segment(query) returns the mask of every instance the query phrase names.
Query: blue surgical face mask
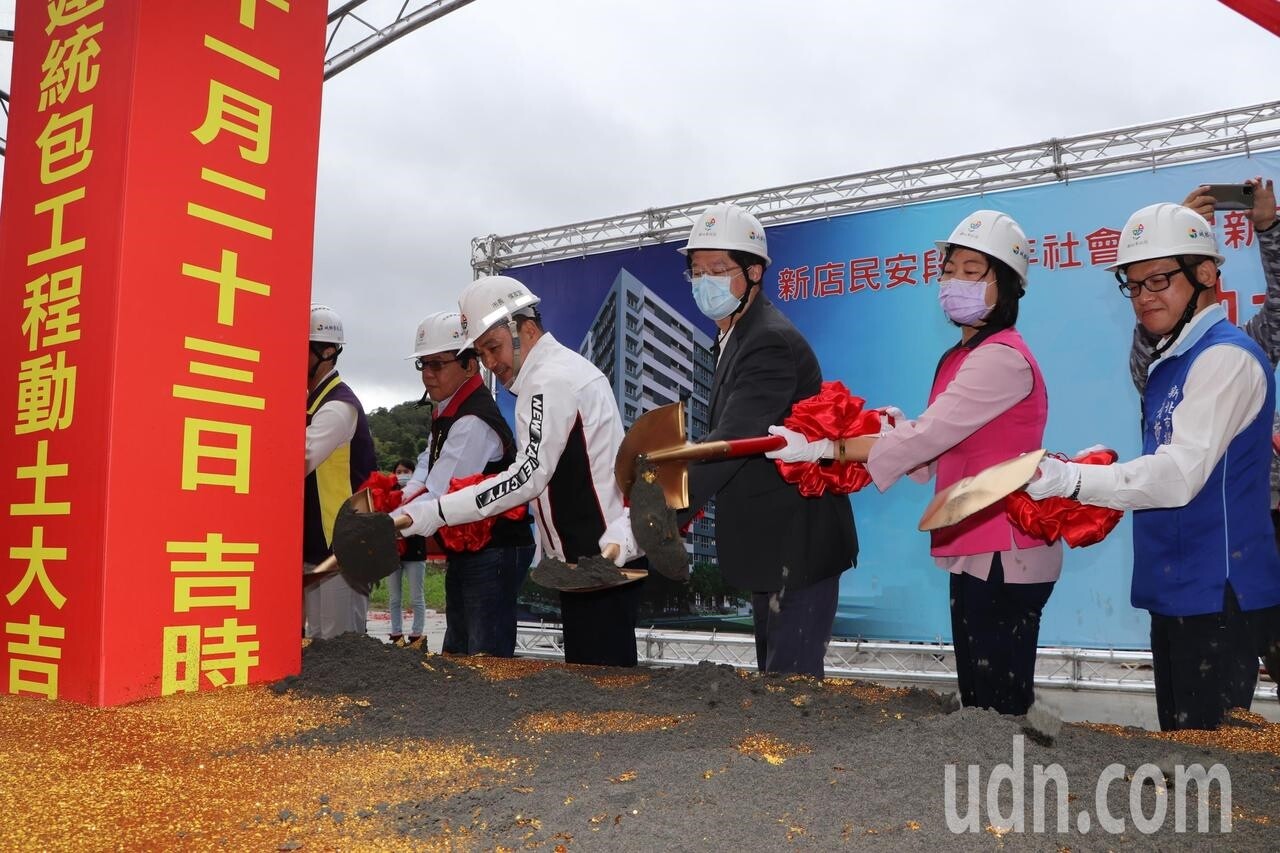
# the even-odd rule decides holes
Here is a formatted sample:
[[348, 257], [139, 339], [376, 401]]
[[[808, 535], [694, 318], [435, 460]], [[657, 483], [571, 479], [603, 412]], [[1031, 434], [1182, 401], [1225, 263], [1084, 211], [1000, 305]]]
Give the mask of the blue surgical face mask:
[[730, 285], [733, 277], [729, 275], [713, 275], [702, 274], [692, 281], [692, 291], [695, 302], [702, 313], [712, 320], [720, 320], [729, 316], [738, 306], [740, 298], [732, 294]]
[[402, 489], [409, 481], [411, 476], [410, 474], [399, 474], [395, 476], [399, 485]]
[[985, 319], [994, 307], [986, 304], [985, 298], [988, 283], [984, 281], [974, 281], [952, 278], [940, 281], [938, 294], [940, 305], [948, 318], [957, 324], [968, 326]]

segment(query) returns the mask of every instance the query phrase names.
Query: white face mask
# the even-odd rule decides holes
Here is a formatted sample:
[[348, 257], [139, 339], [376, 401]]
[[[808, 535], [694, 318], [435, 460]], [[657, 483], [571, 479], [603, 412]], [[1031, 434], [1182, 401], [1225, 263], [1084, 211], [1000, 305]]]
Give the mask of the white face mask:
[[940, 305], [948, 318], [959, 325], [968, 326], [985, 319], [994, 308], [986, 304], [987, 282], [951, 278], [940, 281], [938, 294]]
[[409, 481], [412, 476], [409, 474], [397, 474], [396, 478], [399, 485], [402, 489]]

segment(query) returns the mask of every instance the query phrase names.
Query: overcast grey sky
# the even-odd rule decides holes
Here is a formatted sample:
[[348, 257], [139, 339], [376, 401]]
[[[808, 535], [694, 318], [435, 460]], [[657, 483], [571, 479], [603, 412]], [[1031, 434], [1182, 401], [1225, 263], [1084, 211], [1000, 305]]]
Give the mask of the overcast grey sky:
[[[369, 409], [415, 398], [422, 392], [417, 375], [403, 359], [422, 314], [453, 308], [457, 292], [471, 279], [469, 241], [475, 235], [531, 230], [654, 207], [1260, 102], [1276, 98], [1277, 38], [1214, 0], [1079, 0], [1070, 4], [1007, 0], [872, 2], [799, 0], [478, 0], [380, 51], [325, 83], [320, 155], [313, 296], [343, 313], [348, 340], [342, 370]], [[9, 46], [0, 44], [0, 87], [8, 89]], [[0, 0], [0, 27], [11, 26], [13, 0]]]

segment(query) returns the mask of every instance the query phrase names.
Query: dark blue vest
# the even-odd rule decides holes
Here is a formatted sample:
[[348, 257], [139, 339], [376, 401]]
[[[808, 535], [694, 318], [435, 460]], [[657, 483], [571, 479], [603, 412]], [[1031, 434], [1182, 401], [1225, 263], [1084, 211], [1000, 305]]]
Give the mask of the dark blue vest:
[[1181, 402], [1186, 379], [1195, 360], [1210, 346], [1226, 344], [1243, 348], [1258, 361], [1268, 381], [1263, 409], [1229, 444], [1201, 490], [1187, 505], [1175, 508], [1138, 510], [1133, 514], [1134, 564], [1131, 597], [1133, 606], [1166, 616], [1187, 616], [1221, 612], [1226, 583], [1230, 582], [1242, 610], [1249, 611], [1280, 604], [1280, 561], [1269, 511], [1272, 414], [1275, 406], [1275, 379], [1263, 351], [1243, 332], [1224, 318], [1196, 328], [1173, 353], [1153, 366], [1144, 395], [1143, 452], [1149, 455], [1172, 440], [1174, 408]]

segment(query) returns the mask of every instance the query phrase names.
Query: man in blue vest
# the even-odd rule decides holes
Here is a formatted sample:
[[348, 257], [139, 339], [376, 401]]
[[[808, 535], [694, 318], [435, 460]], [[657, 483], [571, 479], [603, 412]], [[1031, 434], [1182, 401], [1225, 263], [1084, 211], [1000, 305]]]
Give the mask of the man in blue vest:
[[1141, 326], [1159, 339], [1149, 370], [1143, 402], [1143, 456], [1120, 465], [1092, 466], [1046, 459], [1027, 491], [1032, 498], [1067, 497], [1089, 504], [1134, 511], [1132, 604], [1149, 611], [1158, 717], [1162, 730], [1216, 728], [1236, 697], [1252, 695], [1258, 674], [1256, 656], [1280, 660], [1280, 565], [1269, 514], [1269, 467], [1275, 382], [1270, 363], [1255, 341], [1229, 321], [1215, 298], [1222, 256], [1210, 225], [1199, 214], [1181, 205], [1162, 203], [1139, 209], [1126, 223], [1113, 271]]
[[[330, 555], [334, 522], [339, 508], [376, 467], [373, 441], [361, 403], [339, 375], [335, 364], [344, 344], [343, 324], [338, 314], [327, 306], [312, 304], [310, 316], [304, 503], [304, 527], [303, 546], [304, 572]], [[346, 632], [365, 633], [369, 589], [355, 589], [341, 573], [334, 572], [304, 583], [304, 613], [306, 637], [326, 639]]]

